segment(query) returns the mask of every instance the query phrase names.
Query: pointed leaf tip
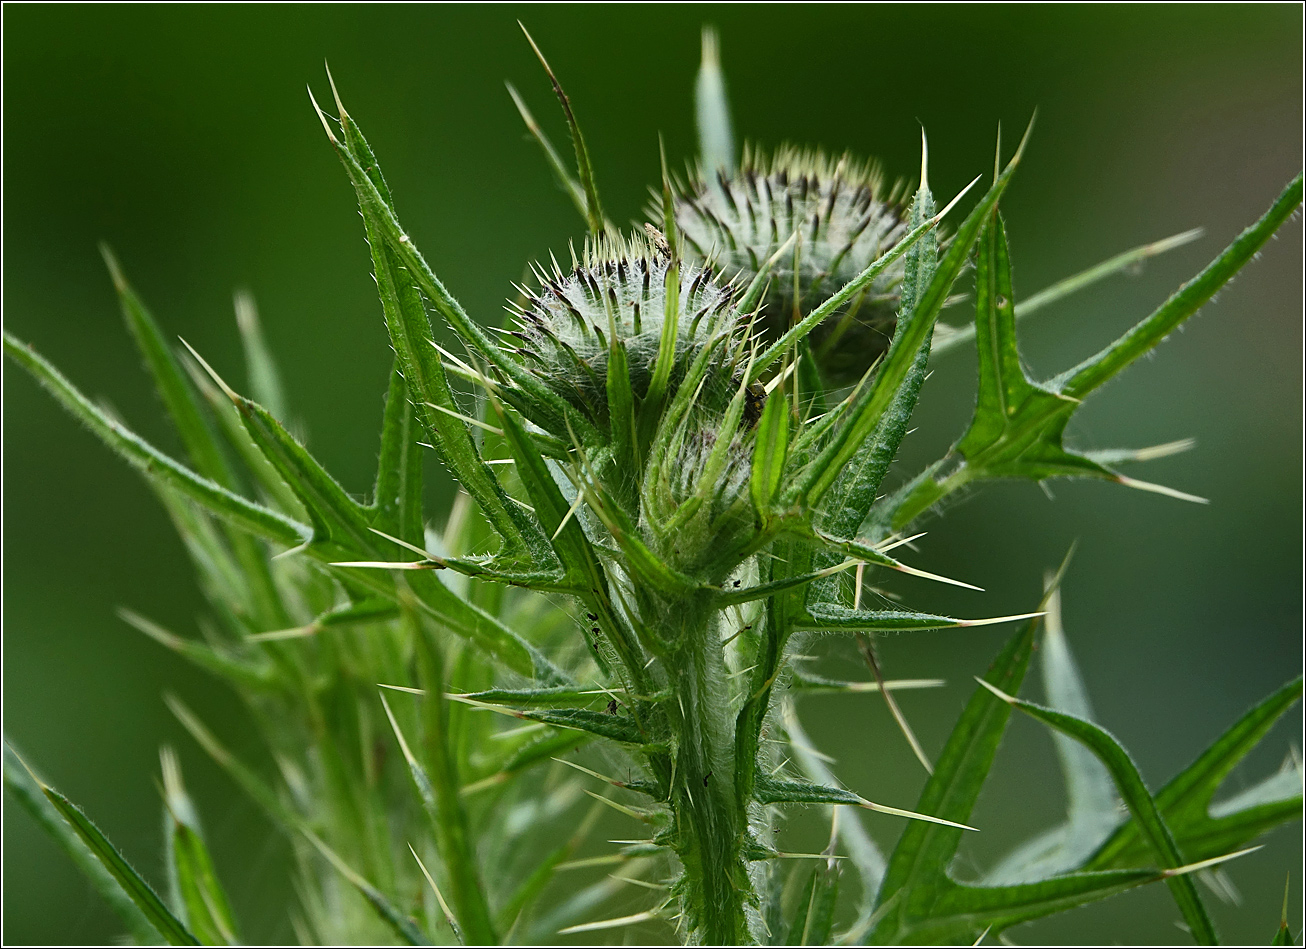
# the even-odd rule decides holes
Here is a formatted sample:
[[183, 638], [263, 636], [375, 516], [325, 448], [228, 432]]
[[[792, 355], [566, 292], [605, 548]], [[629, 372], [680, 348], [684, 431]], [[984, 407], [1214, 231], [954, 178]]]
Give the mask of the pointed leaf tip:
[[340, 143], [337, 137], [331, 128], [327, 120], [327, 116], [318, 104], [310, 86], [307, 89], [312, 105], [322, 124], [329, 140], [333, 145], [338, 147]]
[[344, 106], [338, 91], [328, 63], [324, 59], [324, 66], [335, 103], [337, 107], [340, 119], [343, 120], [349, 116]]
[[178, 338], [194, 358], [219, 387], [224, 394], [234, 403], [239, 404], [241, 399], [238, 393], [231, 389], [209, 364], [198, 353], [185, 339], [179, 336]]

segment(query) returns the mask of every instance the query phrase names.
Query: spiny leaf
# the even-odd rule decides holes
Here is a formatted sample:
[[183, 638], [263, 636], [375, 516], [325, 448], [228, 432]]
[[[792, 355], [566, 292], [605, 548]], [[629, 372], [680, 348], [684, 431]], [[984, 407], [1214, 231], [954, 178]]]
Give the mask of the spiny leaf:
[[62, 405], [107, 445], [150, 480], [189, 498], [211, 512], [256, 535], [290, 546], [298, 545], [309, 537], [309, 528], [278, 513], [237, 495], [175, 461], [100, 410], [30, 346], [21, 342], [5, 330], [4, 335], [5, 352], [32, 375]]
[[450, 899], [462, 931], [473, 945], [495, 944], [498, 939], [487, 902], [466, 813], [460, 797], [460, 784], [451, 750], [453, 738], [448, 729], [448, 710], [444, 692], [443, 649], [427, 622], [423, 623], [411, 604], [403, 604], [404, 620], [410, 636], [417, 645], [419, 681], [427, 693], [422, 702], [425, 759], [434, 795], [434, 809], [430, 812], [433, 830], [450, 880]]
[[353, 499], [267, 409], [231, 389], [191, 347], [190, 352], [235, 405], [251, 438], [295, 493], [309, 514], [315, 528], [315, 540], [333, 542], [347, 548], [370, 550], [374, 548], [374, 537], [370, 532], [369, 518], [365, 508]]
[[804, 889], [803, 901], [799, 906], [789, 927], [787, 944], [801, 946], [826, 945], [829, 939], [838, 892], [839, 872], [839, 861], [831, 859], [816, 864]]
[[1239, 271], [1302, 203], [1302, 178], [1294, 179], [1260, 220], [1248, 228], [1208, 267], [1173, 294], [1164, 304], [1115, 342], [1079, 365], [1043, 384], [1032, 382], [1021, 367], [1016, 341], [1014, 298], [1011, 289], [1010, 261], [1000, 218], [995, 213], [982, 246], [977, 275], [976, 327], [980, 362], [980, 393], [973, 421], [954, 450], [966, 461], [940, 481], [931, 473], [920, 477], [907, 490], [887, 501], [878, 519], [899, 530], [950, 493], [975, 480], [1006, 477], [1038, 479], [1061, 476], [1095, 477], [1203, 503], [1203, 499], [1120, 475], [1088, 455], [1069, 451], [1061, 444], [1066, 425], [1085, 397], [1155, 346], [1196, 311]]
[[381, 445], [373, 498], [374, 515], [373, 527], [394, 535], [411, 544], [424, 543], [422, 461], [417, 441], [417, 424], [399, 363], [397, 358], [391, 374], [383, 418]]
[[[856, 812], [839, 811], [831, 805], [831, 811], [838, 836], [856, 869], [861, 892], [858, 902], [858, 917], [848, 932], [868, 932], [875, 907], [875, 900], [886, 866], [885, 858], [879, 848], [866, 832]], [[793, 754], [802, 768], [814, 782], [826, 785], [834, 784], [835, 778], [820, 754], [811, 745], [797, 718], [793, 701], [788, 701], [783, 706], [783, 720]]]
[[407, 944], [422, 945], [430, 943], [407, 916], [403, 914], [374, 886], [354, 870], [314, 833], [302, 818], [283, 803], [278, 794], [256, 773], [232, 754], [183, 702], [171, 695], [165, 695], [165, 702], [181, 723], [202, 747], [262, 809], [275, 825], [289, 836], [301, 835], [310, 842], [337, 871], [356, 887], [377, 913]]
[[924, 613], [899, 610], [856, 610], [836, 604], [817, 603], [810, 605], [806, 615], [795, 619], [795, 628], [844, 633], [859, 632], [891, 632], [979, 626], [990, 625], [1042, 616], [1040, 612], [973, 620], [960, 619]]
[[[510, 502], [496, 477], [483, 460], [466, 422], [462, 421], [437, 351], [431, 345], [431, 328], [419, 294], [407, 269], [398, 260], [366, 214], [364, 218], [387, 329], [406, 385], [412, 397], [431, 442], [462, 485], [479, 504], [504, 542], [506, 554], [524, 554], [527, 546], [525, 535], [533, 530], [528, 513]], [[362, 139], [351, 122], [345, 121], [347, 136]]]
[[406, 945], [431, 945], [431, 942], [410, 917], [401, 912], [384, 894], [361, 875], [355, 871], [312, 831], [305, 827], [300, 831], [328, 862], [358, 890], [381, 918]]
[[[894, 901], [872, 933], [872, 942], [912, 941], [913, 928], [938, 915], [937, 902], [950, 883], [947, 873], [960, 841], [959, 830], [918, 822], [910, 822], [894, 848], [877, 900], [881, 908]], [[1010, 708], [981, 687], [974, 692], [943, 749], [917, 803], [916, 810], [959, 822], [967, 821], [989, 771], [1010, 715]], [[1023, 625], [1007, 644], [986, 673], [985, 680], [1011, 693], [1019, 689], [1038, 641], [1041, 622], [1036, 618]], [[1050, 588], [1059, 586], [1059, 575]]]
[[65, 851], [95, 890], [115, 912], [132, 937], [141, 945], [154, 945], [163, 937], [115, 876], [42, 792], [42, 782], [32, 774], [5, 739], [3, 777], [5, 786], [45, 832]]
[[[20, 767], [31, 781], [22, 783], [28, 786], [35, 786], [85, 847], [85, 853], [89, 853], [116, 882], [122, 892], [136, 907], [147, 922], [171, 945], [200, 945], [199, 941], [173, 914], [146, 881], [130, 866], [117, 849], [77, 806], [60, 793], [39, 780], [6, 743], [5, 770], [6, 783], [22, 798], [20, 780], [11, 771]], [[55, 838], [63, 841], [64, 833], [57, 833]], [[93, 882], [102, 882], [98, 874], [92, 878]]]
[[[1068, 736], [1054, 731], [1053, 738], [1065, 782], [1068, 802], [1067, 822], [1019, 847], [984, 876], [987, 885], [1032, 882], [1082, 866], [1121, 821], [1119, 802], [1110, 773], [1092, 752]], [[1061, 624], [1060, 594], [1059, 590], [1049, 598], [1044, 639], [1041, 649], [1044, 690], [1050, 706], [1088, 721], [1093, 721], [1092, 709]]]
[[194, 360], [190, 359], [182, 364], [209, 407], [226, 442], [241, 460], [265, 498], [284, 514], [298, 521], [307, 520], [307, 514], [299, 500], [280, 475], [254, 443], [242, 423], [238, 409]]
[[276, 363], [264, 339], [261, 323], [253, 295], [246, 291], [237, 291], [234, 297], [234, 309], [245, 357], [248, 386], [254, 400], [265, 406], [274, 416], [285, 424], [290, 424], [284, 393]]
[[929, 912], [910, 916], [898, 927], [882, 935], [878, 927], [869, 941], [873, 943], [898, 942], [910, 944], [970, 943], [986, 929], [999, 931], [1119, 894], [1128, 889], [1156, 881], [1159, 877], [1155, 870], [1120, 870], [1095, 873], [1066, 874], [1035, 883], [993, 887], [959, 884], [947, 878], [931, 887]]
[[579, 175], [586, 199], [586, 214], [591, 234], [600, 234], [604, 229], [605, 221], [590, 160], [579, 125], [576, 119], [569, 100], [552, 69], [526, 28], [519, 21], [519, 25], [547, 74], [564, 112], [569, 128], [575, 150]]
[[117, 261], [108, 246], [102, 244], [100, 248], [116, 289], [127, 325], [148, 368], [170, 418], [177, 430], [192, 462], [200, 474], [230, 490], [237, 488], [233, 472], [200, 408], [199, 403], [176, 357], [156, 322], [125, 278]]
[[789, 441], [789, 406], [782, 392], [774, 391], [767, 401], [757, 428], [750, 482], [750, 491], [755, 511], [759, 519], [765, 522], [770, 516], [770, 506], [779, 489], [784, 473]]
[[[882, 420], [853, 456], [835, 482], [820, 508], [816, 525], [825, 533], [838, 537], [855, 537], [868, 514], [890, 465], [905, 435], [927, 372], [933, 332], [926, 334], [899, 388], [886, 409]], [[936, 232], [931, 231], [906, 253], [895, 337], [905, 332], [918, 301], [930, 285], [937, 267], [938, 240]], [[911, 207], [909, 223], [914, 229], [934, 215], [934, 201], [927, 184], [926, 147], [922, 129], [922, 182]]]
[[[1182, 867], [1185, 862], [1168, 827], [1128, 753], [1109, 733], [1092, 723], [1074, 716], [1018, 699], [981, 680], [981, 684], [1010, 705], [1082, 743], [1092, 751], [1110, 771], [1120, 793], [1140, 827], [1156, 860], [1164, 870]], [[1190, 876], [1184, 875], [1167, 877], [1167, 882], [1193, 936], [1200, 944], [1215, 945], [1218, 941], [1214, 927]]]
[[[1217, 790], [1232, 769], [1255, 747], [1276, 721], [1302, 697], [1303, 679], [1296, 677], [1248, 711], [1191, 764], [1156, 793], [1157, 805], [1188, 859], [1204, 859], [1237, 848], [1279, 823], [1302, 816], [1300, 784], [1297, 793], [1274, 801], [1261, 802], [1232, 813], [1213, 814], [1212, 801]], [[1147, 851], [1139, 823], [1133, 820], [1119, 828], [1085, 866], [1090, 870], [1137, 864], [1146, 858]]]
[[[591, 428], [533, 373], [512, 359], [471, 319], [430, 268], [396, 218], [388, 196], [378, 189], [373, 173], [379, 178], [380, 171], [371, 155], [340, 141], [331, 128], [325, 116], [314, 103], [329, 139], [343, 163], [354, 187], [366, 223], [378, 233], [408, 272], [418, 288], [449, 323], [465, 344], [527, 394], [535, 413], [532, 419], [555, 435], [563, 438], [567, 432], [566, 419], [588, 435]], [[350, 139], [362, 140], [361, 132], [348, 114], [342, 112], [340, 119], [342, 125], [350, 130]]]
[[541, 147], [555, 179], [567, 194], [582, 217], [588, 221], [587, 197], [583, 188], [572, 176], [569, 170], [547, 136], [532, 115], [512, 83], [506, 83], [508, 91], [530, 133]]
[[243, 661], [225, 653], [204, 642], [179, 636], [127, 608], [119, 608], [118, 614], [121, 619], [156, 642], [222, 679], [260, 690], [267, 689], [274, 682], [270, 669], [259, 664]]
[[[649, 739], [643, 734], [635, 721], [623, 715], [576, 708], [550, 709], [525, 709], [507, 710], [486, 702], [485, 706], [521, 718], [569, 729], [578, 730], [625, 744], [640, 745], [650, 745]], [[473, 705], [472, 700], [459, 698]]]
[[594, 550], [578, 519], [567, 516], [570, 508], [536, 446], [512, 411], [492, 399], [492, 404], [503, 426], [509, 451], [517, 462], [518, 475], [530, 496], [541, 524], [566, 574], [589, 611], [595, 616], [596, 626], [582, 629], [601, 669], [606, 669], [608, 663], [591, 637], [593, 628], [598, 628], [617, 653], [624, 666], [627, 685], [634, 687], [643, 682], [641, 654], [626, 624], [617, 614], [612, 605], [606, 576]]
[[[1136, 274], [1141, 272], [1142, 264], [1150, 258], [1186, 245], [1204, 236], [1203, 229], [1197, 228], [1127, 250], [1085, 270], [1057, 282], [1015, 305], [1015, 317], [1019, 321], [1048, 306], [1117, 273]], [[933, 346], [933, 351], [937, 356], [951, 351], [975, 338], [976, 330], [974, 323], [958, 327], [947, 327], [947, 333], [940, 333]]]
[[965, 263], [982, 228], [1016, 171], [1033, 124], [1010, 162], [961, 226], [913, 309], [910, 319], [901, 325], [882, 364], [869, 384], [863, 386], [861, 395], [851, 407], [827, 446], [787, 491], [786, 498], [816, 505], [863, 443], [879, 423], [900, 389]]
[[1199, 274], [1186, 283], [1155, 311], [1118, 340], [1057, 379], [1060, 391], [1072, 399], [1082, 399], [1162, 341], [1166, 336], [1207, 302], [1250, 260], [1302, 203], [1303, 179], [1299, 174], [1285, 188], [1260, 220], [1247, 228], [1214, 260]]
[[183, 910], [185, 921], [204, 945], [230, 945], [239, 942], [235, 920], [225, 892], [218, 878], [202, 832], [194, 805], [185, 790], [179, 765], [171, 749], [165, 747], [161, 752], [162, 771], [165, 796], [165, 823], [168, 838], [166, 850], [179, 908]]
[[1288, 907], [1290, 876], [1285, 881], [1284, 896], [1279, 926], [1271, 942], [1272, 946], [1285, 946], [1290, 945], [1292, 941], [1288, 923]]
[[480, 703], [502, 705], [506, 707], [546, 707], [572, 706], [587, 701], [615, 701], [614, 692], [609, 689], [579, 689], [572, 687], [552, 687], [535, 689], [495, 689], [456, 695], [451, 697]]

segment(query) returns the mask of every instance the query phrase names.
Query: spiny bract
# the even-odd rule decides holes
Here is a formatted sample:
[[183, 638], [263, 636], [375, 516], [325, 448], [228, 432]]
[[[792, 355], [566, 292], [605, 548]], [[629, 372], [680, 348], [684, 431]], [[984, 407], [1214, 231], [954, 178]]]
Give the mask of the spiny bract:
[[[677, 189], [675, 215], [689, 254], [715, 263], [723, 273], [750, 280], [783, 243], [798, 233], [794, 251], [775, 264], [760, 314], [759, 329], [769, 341], [779, 338], [790, 325], [812, 312], [893, 246], [908, 232], [904, 182], [887, 185], [878, 165], [845, 154], [834, 160], [819, 151], [782, 146], [769, 156], [755, 148], [745, 148], [739, 169], [732, 175], [695, 173], [690, 183]], [[862, 374], [887, 347], [893, 331], [903, 270], [901, 263], [890, 268], [814, 332], [810, 339], [818, 361], [834, 381], [849, 381]]]

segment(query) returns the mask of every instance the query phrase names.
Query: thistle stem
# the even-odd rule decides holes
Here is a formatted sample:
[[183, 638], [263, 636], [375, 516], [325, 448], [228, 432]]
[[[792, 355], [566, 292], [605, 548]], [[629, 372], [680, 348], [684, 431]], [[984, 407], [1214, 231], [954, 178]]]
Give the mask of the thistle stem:
[[738, 806], [734, 784], [734, 727], [727, 674], [722, 651], [716, 613], [704, 597], [663, 605], [661, 625], [668, 640], [676, 643], [667, 666], [679, 703], [670, 711], [677, 738], [675, 768], [670, 801], [674, 818], [675, 846], [684, 868], [682, 895], [691, 927], [703, 943], [717, 945], [751, 943], [744, 908], [751, 890], [743, 854], [748, 819], [746, 811]]

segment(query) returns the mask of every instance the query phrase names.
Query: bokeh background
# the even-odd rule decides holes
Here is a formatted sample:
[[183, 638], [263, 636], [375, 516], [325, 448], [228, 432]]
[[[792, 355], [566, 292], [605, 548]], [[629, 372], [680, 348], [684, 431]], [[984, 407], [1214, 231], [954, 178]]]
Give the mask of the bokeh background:
[[[1138, 243], [1202, 225], [1205, 239], [1045, 312], [1022, 328], [1026, 363], [1045, 376], [1081, 360], [1149, 311], [1261, 213], [1301, 164], [1302, 14], [1298, 6], [731, 6], [441, 7], [333, 6], [8, 6], [4, 11], [4, 322], [159, 445], [176, 449], [123, 326], [95, 244], [107, 239], [159, 319], [234, 380], [243, 377], [230, 299], [234, 286], [253, 290], [311, 448], [352, 492], [369, 491], [389, 355], [353, 195], [306, 99], [305, 83], [325, 94], [324, 58], [382, 161], [406, 225], [446, 283], [472, 313], [493, 321], [527, 260], [565, 249], [584, 229], [523, 130], [502, 83], [510, 78], [560, 144], [567, 136], [545, 80], [514, 20], [524, 18], [570, 92], [592, 150], [608, 211], [617, 222], [637, 219], [657, 170], [657, 133], [677, 161], [693, 154], [692, 91], [701, 23], [718, 25], [738, 132], [766, 144], [789, 140], [879, 156], [893, 175], [917, 172], [920, 124], [930, 131], [931, 181], [942, 198], [991, 166], [998, 122], [1010, 146], [1036, 107], [1039, 121], [1026, 161], [1004, 204], [1020, 295]], [[965, 616], [1024, 611], [1037, 599], [1042, 572], [1080, 541], [1065, 589], [1065, 621], [1103, 723], [1126, 743], [1154, 787], [1170, 778], [1231, 720], [1301, 668], [1302, 235], [1296, 220], [1185, 330], [1094, 398], [1076, 418], [1071, 438], [1083, 447], [1141, 446], [1193, 435], [1197, 449], [1135, 472], [1212, 500], [1202, 507], [1099, 483], [1055, 483], [1051, 501], [1033, 485], [990, 485], [932, 524], [913, 563], [982, 585], [987, 594], [902, 585], [912, 604]], [[288, 939], [286, 850], [271, 828], [185, 737], [159, 698], [177, 690], [230, 742], [257, 760], [258, 743], [233, 696], [115, 619], [120, 604], [193, 635], [203, 604], [180, 545], [146, 487], [21, 374], [4, 367], [4, 726], [9, 738], [108, 832], [138, 866], [161, 883], [157, 747], [177, 746], [245, 930], [258, 942]], [[17, 807], [4, 808], [4, 939], [10, 943], [106, 942], [117, 923], [69, 863]], [[1046, 732], [1015, 719], [962, 858], [976, 867], [1059, 818], [1063, 791]], [[839, 758], [847, 783], [870, 798], [909, 807], [924, 777], [880, 705], [869, 697], [808, 699], [804, 711], [816, 742]], [[928, 750], [936, 754], [980, 671], [1007, 634], [1000, 629], [920, 634], [883, 644], [890, 676], [945, 676], [948, 688], [901, 699]], [[1185, 943], [1169, 893], [1157, 887], [1011, 933], [1017, 941]], [[1245, 902], [1213, 910], [1231, 942], [1267, 940], [1277, 921], [1285, 874], [1301, 866], [1300, 827], [1291, 826], [1229, 870]], [[935, 456], [962, 430], [973, 402], [974, 354], [963, 351], [938, 362], [905, 451], [904, 476]], [[1275, 767], [1301, 734], [1297, 718], [1282, 725], [1228, 786], [1235, 789]], [[869, 826], [890, 847], [902, 823], [882, 817]], [[448, 484], [431, 486], [433, 518], [442, 519]], [[796, 816], [793, 831], [821, 837], [820, 821]]]

